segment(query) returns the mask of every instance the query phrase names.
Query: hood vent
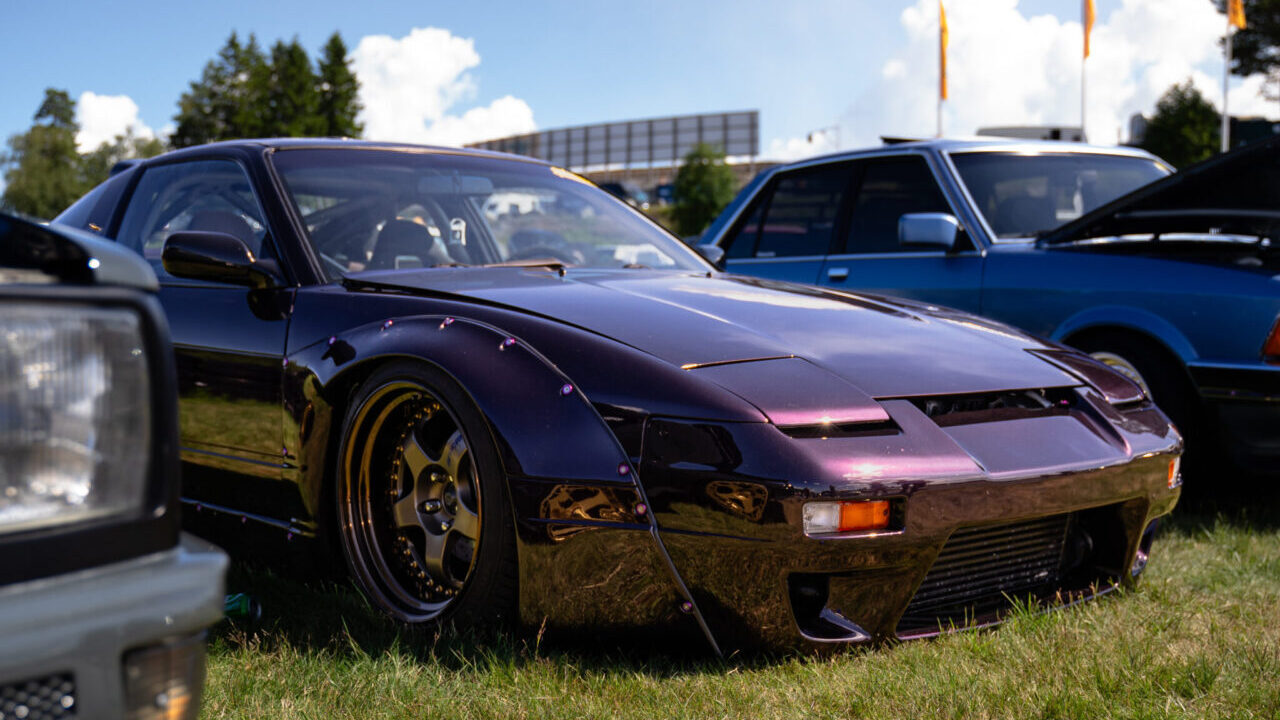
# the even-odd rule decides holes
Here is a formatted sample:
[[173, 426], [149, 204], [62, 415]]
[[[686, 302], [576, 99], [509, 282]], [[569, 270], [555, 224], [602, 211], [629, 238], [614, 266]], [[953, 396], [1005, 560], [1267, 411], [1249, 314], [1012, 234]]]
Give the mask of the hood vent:
[[907, 398], [919, 409], [941, 427], [1061, 415], [1067, 415], [1080, 398], [1072, 388], [1050, 388], [1048, 389], [1009, 391], [991, 393]]

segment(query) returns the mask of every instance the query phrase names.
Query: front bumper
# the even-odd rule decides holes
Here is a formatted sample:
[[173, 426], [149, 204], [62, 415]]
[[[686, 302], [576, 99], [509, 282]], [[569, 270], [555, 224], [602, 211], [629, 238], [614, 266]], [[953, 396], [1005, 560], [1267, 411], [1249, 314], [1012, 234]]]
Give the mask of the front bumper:
[[1209, 423], [1217, 429], [1218, 444], [1236, 465], [1249, 471], [1266, 474], [1275, 474], [1280, 466], [1280, 366], [1263, 366], [1191, 365], [1189, 370], [1209, 414]]
[[[178, 547], [121, 562], [0, 588], [0, 691], [8, 700], [40, 701], [84, 717], [120, 717], [125, 712], [124, 656], [131, 651], [184, 643], [196, 643], [200, 670], [183, 701], [198, 703], [203, 680], [203, 631], [222, 617], [226, 555], [213, 546], [185, 534]], [[13, 716], [22, 717], [33, 710], [29, 709]]]

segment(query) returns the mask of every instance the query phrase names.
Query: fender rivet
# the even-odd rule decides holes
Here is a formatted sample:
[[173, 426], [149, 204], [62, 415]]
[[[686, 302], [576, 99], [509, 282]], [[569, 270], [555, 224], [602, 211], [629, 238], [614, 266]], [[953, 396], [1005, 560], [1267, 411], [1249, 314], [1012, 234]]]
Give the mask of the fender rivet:
[[331, 346], [335, 344], [336, 340], [336, 336], [330, 336], [327, 342], [329, 346]]
[[560, 393], [562, 396], [566, 396], [572, 393], [574, 389], [572, 385], [565, 383], [560, 389]]
[[390, 328], [393, 324], [393, 320], [388, 319], [383, 323], [382, 328], [384, 330]]
[[499, 350], [504, 350], [509, 347], [513, 346], [516, 342], [515, 338], [509, 337], [502, 341], [502, 342], [499, 346]]
[[687, 614], [692, 612], [694, 608], [692, 601], [685, 600], [679, 604], [680, 611]]
[[631, 469], [628, 463], [620, 463], [617, 468], [617, 472], [619, 476], [627, 476], [631, 473]]
[[443, 329], [448, 326], [453, 324], [455, 322], [455, 318], [451, 317], [446, 317], [442, 322], [438, 328]]
[[646, 503], [640, 502], [642, 503], [637, 503], [634, 509], [635, 514], [640, 517], [644, 517], [647, 513], [648, 509]]

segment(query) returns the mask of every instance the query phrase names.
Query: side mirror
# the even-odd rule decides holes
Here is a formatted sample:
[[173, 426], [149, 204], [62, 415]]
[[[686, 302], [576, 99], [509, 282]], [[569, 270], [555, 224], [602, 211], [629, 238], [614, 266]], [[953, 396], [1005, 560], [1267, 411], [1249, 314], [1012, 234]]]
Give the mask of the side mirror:
[[694, 246], [695, 251], [712, 264], [718, 268], [723, 268], [723, 261], [725, 256], [725, 252], [723, 248], [717, 245], [711, 244], [700, 244]]
[[281, 284], [277, 266], [273, 261], [257, 260], [249, 249], [240, 239], [227, 233], [198, 231], [181, 231], [171, 234], [166, 240], [162, 254], [162, 263], [165, 270], [173, 276], [178, 277], [247, 286], [254, 289], [270, 288]]
[[949, 251], [954, 248], [961, 225], [954, 216], [944, 213], [912, 213], [902, 215], [899, 220], [898, 227], [899, 244], [905, 246], [924, 246], [941, 248]]

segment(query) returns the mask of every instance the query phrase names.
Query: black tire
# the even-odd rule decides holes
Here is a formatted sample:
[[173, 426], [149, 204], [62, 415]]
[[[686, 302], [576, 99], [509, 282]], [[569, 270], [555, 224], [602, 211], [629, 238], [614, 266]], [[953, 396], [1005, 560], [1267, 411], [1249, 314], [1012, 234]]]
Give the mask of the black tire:
[[453, 624], [461, 628], [504, 624], [514, 617], [517, 583], [514, 527], [506, 485], [489, 425], [467, 395], [445, 372], [427, 364], [403, 361], [390, 364], [374, 372], [355, 393], [344, 419], [336, 469], [334, 493], [339, 535], [348, 571], [372, 605], [405, 624]]

